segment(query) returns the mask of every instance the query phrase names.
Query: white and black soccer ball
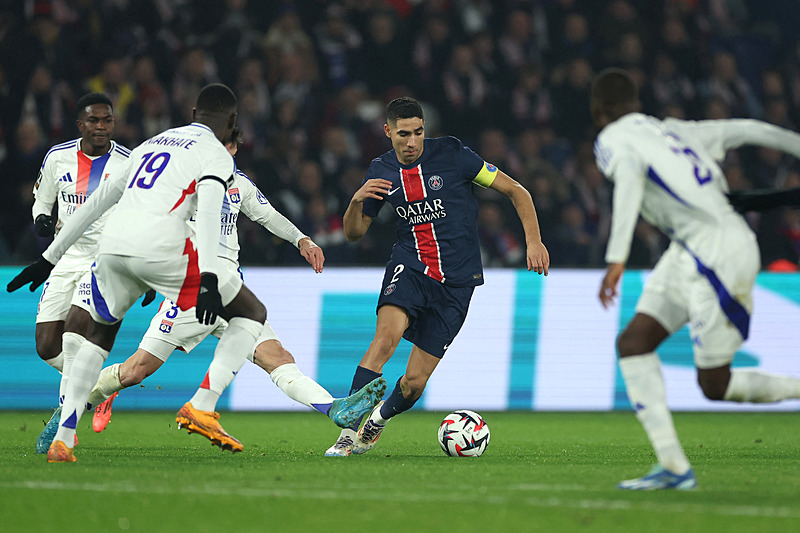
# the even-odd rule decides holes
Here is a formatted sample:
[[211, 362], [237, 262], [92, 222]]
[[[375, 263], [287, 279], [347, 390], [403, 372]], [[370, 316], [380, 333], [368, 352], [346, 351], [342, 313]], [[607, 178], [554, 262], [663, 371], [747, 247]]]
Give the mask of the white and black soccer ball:
[[485, 451], [490, 439], [490, 431], [484, 419], [477, 413], [467, 410], [458, 410], [446, 416], [440, 425], [438, 431], [438, 440], [441, 447], [448, 456], [461, 457], [478, 457]]

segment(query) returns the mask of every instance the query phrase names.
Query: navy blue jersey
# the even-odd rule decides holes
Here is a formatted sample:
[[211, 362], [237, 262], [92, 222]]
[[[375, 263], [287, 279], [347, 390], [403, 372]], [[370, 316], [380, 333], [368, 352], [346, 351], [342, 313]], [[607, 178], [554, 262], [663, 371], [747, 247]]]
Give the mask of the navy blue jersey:
[[395, 151], [391, 150], [371, 162], [365, 179], [382, 178], [392, 182], [392, 188], [383, 200], [366, 199], [363, 204], [363, 214], [374, 218], [385, 203], [389, 203], [394, 208], [397, 237], [392, 253], [391, 260], [424, 273], [437, 281], [454, 286], [475, 286], [484, 283], [477, 225], [478, 210], [475, 186], [489, 187], [496, 176], [497, 168], [487, 163], [455, 137], [425, 139], [422, 155], [411, 165], [403, 165], [398, 161]]

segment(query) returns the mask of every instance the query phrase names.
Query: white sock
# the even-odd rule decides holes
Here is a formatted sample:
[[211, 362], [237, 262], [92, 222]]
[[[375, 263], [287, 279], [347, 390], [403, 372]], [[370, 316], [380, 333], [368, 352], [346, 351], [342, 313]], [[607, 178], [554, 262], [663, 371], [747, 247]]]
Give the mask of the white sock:
[[62, 407], [61, 421], [55, 439], [63, 441], [68, 447], [72, 447], [78, 422], [85, 411], [85, 406], [90, 390], [96, 382], [103, 365], [108, 356], [109, 352], [88, 341], [83, 343], [74, 360], [70, 372], [70, 377]]
[[47, 364], [55, 369], [60, 372], [63, 372], [64, 361], [63, 352], [61, 352], [56, 356], [52, 358], [44, 360]]
[[65, 396], [69, 378], [70, 371], [76, 354], [85, 340], [83, 336], [73, 332], [64, 332], [62, 336], [62, 350], [61, 354], [64, 360], [63, 365], [62, 376], [59, 389], [59, 404], [62, 404]]
[[312, 379], [301, 372], [295, 363], [289, 363], [277, 367], [270, 375], [273, 382], [289, 397], [296, 401], [326, 414], [333, 400], [329, 392]]
[[681, 447], [666, 400], [666, 394], [660, 361], [655, 352], [645, 354], [620, 358], [619, 363], [631, 404], [653, 447], [659, 463], [668, 470], [677, 474], [684, 474], [689, 470], [690, 465]]
[[200, 387], [190, 401], [194, 408], [203, 411], [214, 411], [218, 400], [225, 388], [229, 385], [244, 363], [248, 354], [254, 351], [256, 339], [263, 329], [263, 323], [241, 317], [234, 317], [230, 321], [218, 344], [211, 364], [204, 380]]
[[121, 384], [119, 374], [120, 363], [117, 363], [104, 368], [101, 371], [97, 381], [89, 395], [87, 402], [87, 410], [90, 410], [98, 406], [106, 400], [113, 394], [125, 388]]
[[777, 402], [783, 400], [800, 398], [800, 379], [766, 372], [754, 369], [738, 369], [731, 371], [731, 377], [723, 399], [727, 401], [760, 403]]

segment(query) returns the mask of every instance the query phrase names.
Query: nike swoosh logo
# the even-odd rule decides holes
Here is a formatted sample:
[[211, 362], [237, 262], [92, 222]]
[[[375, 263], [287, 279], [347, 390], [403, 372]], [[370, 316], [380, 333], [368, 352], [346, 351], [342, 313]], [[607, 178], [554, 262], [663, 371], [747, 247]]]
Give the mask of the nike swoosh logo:
[[401, 187], [396, 187], [398, 188], [393, 189], [387, 193], [387, 196], [391, 195], [398, 191], [400, 188]]

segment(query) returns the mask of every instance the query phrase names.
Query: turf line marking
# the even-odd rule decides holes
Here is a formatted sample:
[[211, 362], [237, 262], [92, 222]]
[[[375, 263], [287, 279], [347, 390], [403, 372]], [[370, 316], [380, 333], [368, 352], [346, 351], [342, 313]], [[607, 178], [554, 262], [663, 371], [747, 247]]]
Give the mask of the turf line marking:
[[[556, 497], [527, 497], [522, 499], [497, 495], [475, 494], [385, 494], [366, 491], [357, 495], [352, 499], [375, 501], [403, 501], [407, 503], [428, 502], [490, 504], [498, 505], [521, 504], [536, 507], [578, 509], [625, 511], [642, 510], [667, 514], [686, 514], [753, 517], [762, 518], [800, 518], [800, 510], [788, 507], [765, 507], [738, 505], [696, 504], [640, 502], [622, 499], [586, 498], [572, 499]], [[7, 489], [74, 491], [105, 493], [112, 492], [141, 494], [198, 495], [221, 495], [260, 498], [275, 498], [321, 500], [342, 500], [342, 487], [328, 490], [308, 490], [304, 488], [279, 488], [273, 489], [211, 486], [197, 487], [157, 487], [127, 483], [68, 483], [56, 481], [38, 481], [0, 482], [0, 487]], [[577, 485], [523, 485], [531, 490], [576, 490], [581, 490]]]

